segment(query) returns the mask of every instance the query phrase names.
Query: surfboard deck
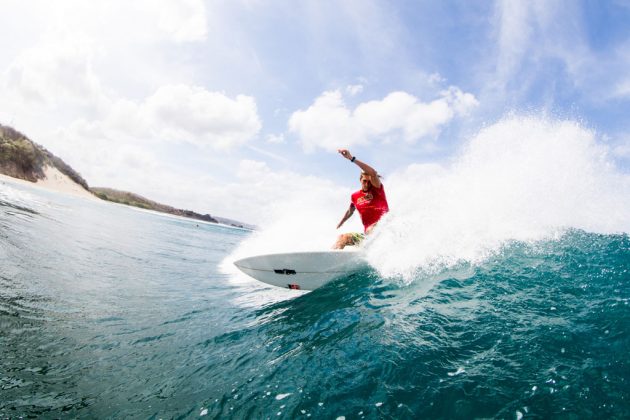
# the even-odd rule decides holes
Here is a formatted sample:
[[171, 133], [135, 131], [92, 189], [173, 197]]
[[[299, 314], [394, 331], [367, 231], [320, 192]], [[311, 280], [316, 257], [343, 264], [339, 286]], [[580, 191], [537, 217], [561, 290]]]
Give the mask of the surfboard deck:
[[269, 254], [249, 257], [233, 262], [241, 271], [257, 280], [267, 284], [279, 287], [300, 290], [313, 290], [336, 279], [352, 273], [368, 265], [359, 251], [322, 251], [320, 252], [304, 252]]

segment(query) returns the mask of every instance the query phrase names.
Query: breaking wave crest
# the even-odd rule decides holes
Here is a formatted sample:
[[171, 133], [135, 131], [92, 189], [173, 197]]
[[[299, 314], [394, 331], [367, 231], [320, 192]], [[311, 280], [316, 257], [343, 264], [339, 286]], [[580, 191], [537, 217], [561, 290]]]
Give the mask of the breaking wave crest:
[[[557, 238], [570, 228], [596, 233], [630, 232], [630, 177], [619, 170], [608, 154], [608, 147], [597, 138], [596, 133], [577, 122], [533, 117], [511, 116], [483, 129], [463, 144], [451, 160], [442, 164], [413, 164], [387, 177], [387, 190], [391, 211], [381, 222], [375, 234], [367, 241], [365, 248], [370, 264], [384, 277], [413, 281], [418, 270], [439, 270], [459, 264], [463, 261], [474, 264], [483, 261], [507, 243], [515, 241], [528, 242]], [[319, 196], [305, 204], [303, 197], [290, 197], [283, 206], [278, 206], [269, 222], [237, 249], [230, 259], [246, 255], [330, 248], [336, 234], [334, 227], [350, 192], [340, 189], [328, 193], [318, 192]]]

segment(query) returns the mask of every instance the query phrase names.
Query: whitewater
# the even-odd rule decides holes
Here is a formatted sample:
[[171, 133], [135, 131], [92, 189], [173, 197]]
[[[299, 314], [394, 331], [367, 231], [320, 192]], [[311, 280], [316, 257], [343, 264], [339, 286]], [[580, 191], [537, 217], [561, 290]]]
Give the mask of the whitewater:
[[[480, 131], [462, 145], [453, 158], [442, 164], [412, 164], [384, 178], [391, 211], [379, 224], [379, 228], [366, 244], [365, 249], [370, 264], [384, 277], [410, 282], [418, 270], [438, 270], [463, 261], [474, 263], [482, 261], [511, 241], [533, 242], [558, 236], [568, 229], [580, 229], [595, 233], [624, 233], [630, 230], [630, 176], [617, 169], [608, 148], [598, 140], [595, 132], [574, 121], [525, 116], [510, 116]], [[308, 204], [299, 190], [280, 203], [275, 202], [261, 230], [241, 245], [233, 257], [274, 252], [306, 251], [328, 249], [338, 233], [333, 228], [345, 209], [350, 190], [309, 192]], [[352, 230], [362, 231], [356, 219]]]

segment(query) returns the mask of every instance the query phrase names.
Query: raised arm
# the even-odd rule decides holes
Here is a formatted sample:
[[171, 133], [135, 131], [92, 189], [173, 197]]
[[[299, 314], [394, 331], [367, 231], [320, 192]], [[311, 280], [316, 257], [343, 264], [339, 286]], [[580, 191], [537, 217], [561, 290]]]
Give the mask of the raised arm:
[[361, 161], [354, 156], [346, 149], [338, 149], [338, 152], [345, 158], [349, 160], [358, 166], [365, 173], [371, 177], [371, 181], [372, 185], [376, 188], [381, 188], [381, 183], [378, 174], [376, 170], [366, 163]]

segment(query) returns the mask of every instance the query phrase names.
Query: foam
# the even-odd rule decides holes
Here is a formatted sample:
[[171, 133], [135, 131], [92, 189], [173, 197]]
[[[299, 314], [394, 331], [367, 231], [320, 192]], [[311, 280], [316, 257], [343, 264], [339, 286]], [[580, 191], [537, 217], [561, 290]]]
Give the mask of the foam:
[[[568, 227], [599, 233], [630, 232], [630, 181], [628, 175], [619, 171], [608, 157], [608, 147], [597, 141], [596, 133], [577, 122], [544, 118], [511, 116], [483, 129], [463, 144], [451, 160], [441, 164], [412, 164], [388, 176], [385, 184], [391, 211], [382, 219], [376, 232], [367, 241], [365, 248], [369, 263], [384, 277], [397, 277], [409, 282], [416, 277], [417, 271], [457, 267], [463, 261], [475, 264], [497, 251], [507, 241], [535, 241], [559, 235]], [[334, 228], [346, 209], [351, 190], [340, 188], [334, 191], [315, 191], [313, 196], [289, 194], [282, 203], [275, 203], [267, 221], [226, 260], [224, 266], [238, 258], [257, 254], [330, 249], [338, 233]], [[343, 231], [361, 231], [359, 218], [356, 214]]]
[[453, 265], [462, 260], [474, 263], [480, 262], [506, 242], [513, 240], [530, 242], [555, 236], [570, 227], [598, 233], [628, 232], [630, 228], [630, 178], [617, 170], [607, 156], [607, 147], [598, 143], [594, 132], [573, 121], [559, 121], [530, 117], [510, 117], [482, 130], [463, 146], [452, 162], [446, 165], [412, 165], [389, 177], [389, 199], [392, 210], [382, 222], [367, 248], [369, 262], [385, 277], [400, 276], [409, 281], [416, 270]]
[[330, 250], [339, 233], [349, 231], [362, 231], [359, 218], [355, 215], [352, 220], [347, 222], [341, 230], [337, 231], [335, 227], [345, 212], [350, 201], [351, 190], [344, 188], [319, 188], [287, 192], [281, 198], [276, 199], [260, 212], [264, 219], [260, 224], [260, 229], [256, 230], [233, 251], [220, 265], [221, 270], [225, 273], [234, 275], [240, 273], [232, 264], [236, 260], [250, 256], [274, 253]]

